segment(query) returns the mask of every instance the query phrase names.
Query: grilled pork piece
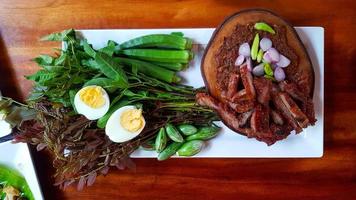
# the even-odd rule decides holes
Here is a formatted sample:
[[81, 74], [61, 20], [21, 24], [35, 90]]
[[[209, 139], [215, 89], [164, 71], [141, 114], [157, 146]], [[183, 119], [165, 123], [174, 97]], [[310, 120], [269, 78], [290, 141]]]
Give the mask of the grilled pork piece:
[[263, 105], [267, 106], [270, 100], [270, 93], [272, 88], [272, 84], [271, 80], [269, 80], [265, 78], [261, 77], [256, 77], [258, 78], [254, 78], [253, 82], [256, 90], [257, 96], [257, 101]]
[[251, 127], [254, 132], [259, 133], [269, 132], [269, 108], [260, 104], [257, 104], [255, 108], [251, 118]]
[[310, 123], [310, 124], [314, 125], [316, 121], [315, 116], [314, 110], [314, 106], [311, 98], [310, 98], [300, 90], [299, 89], [295, 83], [291, 83], [286, 81], [283, 81], [279, 83], [279, 86], [281, 90], [287, 92], [293, 99], [298, 100], [301, 104], [301, 108], [302, 112], [306, 115]]
[[236, 74], [232, 74], [229, 79], [229, 81], [227, 91], [227, 96], [226, 94], [227, 99], [232, 99], [233, 97], [237, 92], [238, 88], [238, 84], [240, 76]]
[[243, 84], [246, 91], [246, 95], [248, 99], [254, 99], [256, 95], [255, 90], [253, 83], [253, 78], [251, 72], [248, 70], [247, 65], [245, 62], [240, 68], [240, 73]]

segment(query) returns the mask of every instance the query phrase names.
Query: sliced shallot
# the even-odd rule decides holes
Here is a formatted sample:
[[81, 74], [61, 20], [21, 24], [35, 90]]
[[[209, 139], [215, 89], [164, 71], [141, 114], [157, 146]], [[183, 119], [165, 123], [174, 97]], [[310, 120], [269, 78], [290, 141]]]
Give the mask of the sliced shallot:
[[272, 47], [272, 41], [268, 38], [262, 38], [260, 42], [260, 48], [264, 51], [266, 51]]
[[253, 68], [252, 73], [256, 76], [263, 76], [264, 74], [264, 63], [262, 63], [258, 65]]
[[285, 75], [284, 71], [281, 67], [277, 67], [274, 72], [274, 76], [277, 81], [280, 82], [278, 81], [283, 81], [285, 79]]
[[268, 55], [272, 63], [276, 63], [279, 62], [280, 58], [280, 54], [278, 52], [275, 48], [270, 48], [270, 49], [266, 51], [265, 56], [267, 53], [267, 57]]
[[246, 42], [242, 44], [241, 44], [239, 48], [239, 55], [242, 55], [246, 57], [249, 57], [250, 55], [251, 50], [250, 49], [250, 45]]
[[280, 54], [280, 58], [278, 62], [277, 61], [276, 65], [283, 68], [288, 66], [290, 64], [290, 60], [286, 57], [284, 55]]
[[240, 55], [239, 55], [236, 60], [235, 62], [235, 66], [239, 66], [242, 65], [243, 61], [244, 63], [245, 57], [246, 56]]

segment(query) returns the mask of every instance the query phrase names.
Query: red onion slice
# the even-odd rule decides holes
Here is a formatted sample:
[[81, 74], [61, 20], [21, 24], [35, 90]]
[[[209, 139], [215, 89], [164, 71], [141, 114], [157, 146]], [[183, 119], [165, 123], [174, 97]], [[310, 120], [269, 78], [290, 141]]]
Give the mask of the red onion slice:
[[254, 67], [252, 71], [253, 75], [257, 76], [261, 76], [264, 75], [264, 63], [262, 63]]
[[284, 55], [280, 54], [280, 60], [275, 64], [278, 66], [283, 68], [288, 66], [290, 64], [290, 60], [286, 57]]
[[250, 50], [251, 52], [250, 47], [250, 46], [247, 42], [242, 44], [241, 44], [239, 48], [239, 55], [244, 55], [242, 56], [249, 57], [250, 55]]
[[235, 66], [239, 66], [244, 62], [245, 58], [243, 55], [239, 55], [236, 60], [235, 62]]
[[284, 71], [281, 67], [277, 67], [274, 72], [274, 76], [277, 81], [283, 81], [285, 79], [285, 75]]
[[262, 38], [260, 42], [260, 48], [264, 51], [266, 51], [272, 47], [272, 41], [268, 38]]

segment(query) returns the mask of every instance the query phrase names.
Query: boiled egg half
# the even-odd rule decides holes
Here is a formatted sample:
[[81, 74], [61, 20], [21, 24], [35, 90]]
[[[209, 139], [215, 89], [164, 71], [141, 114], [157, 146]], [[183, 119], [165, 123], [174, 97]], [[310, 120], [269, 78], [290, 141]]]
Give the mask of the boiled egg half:
[[144, 128], [146, 123], [144, 118], [142, 114], [142, 109], [139, 109], [134, 106], [124, 106], [115, 111], [110, 117], [106, 125], [105, 132], [106, 134], [113, 142], [120, 143], [128, 141], [134, 138], [140, 134]]
[[104, 116], [107, 112], [109, 110], [110, 102], [109, 97], [107, 93], [102, 87], [94, 85], [90, 86], [88, 86], [84, 87], [76, 93], [74, 100], [74, 104], [76, 109], [78, 113], [84, 115], [87, 119], [91, 120], [95, 120], [100, 118]]

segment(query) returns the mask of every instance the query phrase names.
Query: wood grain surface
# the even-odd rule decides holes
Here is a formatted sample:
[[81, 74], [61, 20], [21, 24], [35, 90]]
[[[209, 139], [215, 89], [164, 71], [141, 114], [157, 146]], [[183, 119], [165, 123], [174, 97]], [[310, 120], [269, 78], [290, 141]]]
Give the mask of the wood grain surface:
[[154, 159], [135, 159], [137, 167], [135, 171], [124, 171], [112, 170], [108, 176], [98, 178], [96, 184], [78, 193], [74, 187], [62, 192], [52, 185], [51, 174], [51, 162], [46, 154], [34, 152], [34, 156], [45, 199], [206, 199], [349, 199], [356, 199], [356, 44], [355, 40], [356, 22], [356, 5], [353, 0], [345, 1], [317, 0], [297, 1], [286, 0], [270, 1], [255, 0], [251, 1], [153, 1], [88, 1], [0, 0], [0, 89], [4, 94], [21, 100], [27, 96], [32, 85], [22, 77], [39, 69], [30, 59], [41, 53], [49, 53], [53, 47], [58, 47], [59, 43], [42, 43], [37, 40], [43, 35], [68, 28], [85, 29], [125, 28], [216, 27], [226, 16], [245, 8], [265, 8], [273, 10], [296, 26], [324, 26], [325, 32], [325, 149], [323, 158], [311, 159], [175, 159], [160, 163]]

